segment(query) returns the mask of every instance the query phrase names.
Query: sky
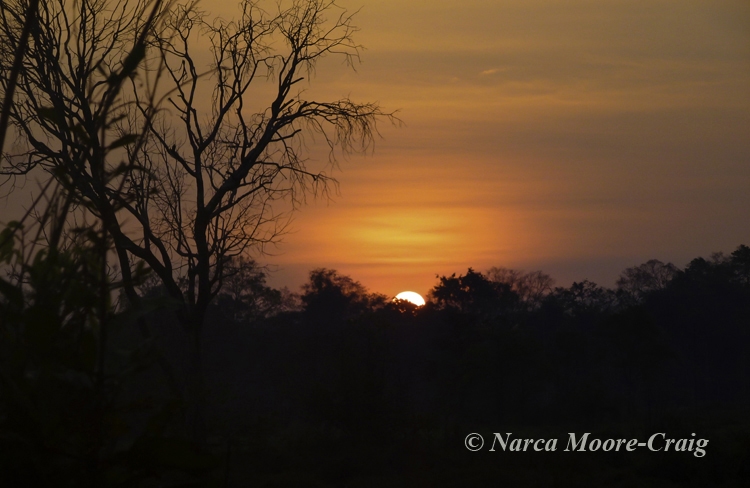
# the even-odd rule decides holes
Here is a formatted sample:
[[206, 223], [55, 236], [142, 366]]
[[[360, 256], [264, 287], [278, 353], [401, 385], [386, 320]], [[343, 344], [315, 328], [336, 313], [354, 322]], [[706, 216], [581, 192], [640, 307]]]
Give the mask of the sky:
[[437, 283], [436, 276], [498, 266], [548, 272], [562, 287], [586, 278], [611, 287], [622, 270], [654, 258], [684, 266], [693, 258], [719, 251], [729, 252], [750, 240], [750, 1], [635, 0], [377, 1], [346, 1], [340, 4], [357, 13], [358, 39], [366, 48], [355, 74], [335, 64], [320, 65], [312, 84], [333, 95], [378, 102], [388, 109], [398, 109], [404, 127], [383, 126], [373, 154], [342, 161], [334, 175], [341, 185], [331, 201], [313, 201], [296, 214], [289, 233], [266, 260], [275, 266], [270, 283], [297, 288], [312, 267], [331, 267], [376, 291], [392, 295], [407, 289], [424, 294]]
[[[350, 96], [355, 101], [377, 101], [387, 110], [397, 110], [402, 126], [391, 126], [384, 120], [373, 152], [341, 160], [332, 174], [340, 183], [330, 199], [312, 199], [295, 214], [287, 235], [260, 260], [271, 266], [270, 285], [298, 290], [313, 267], [333, 268], [377, 292], [393, 295], [408, 289], [425, 295], [437, 282], [436, 276], [500, 266], [548, 273], [562, 286], [586, 279], [611, 287], [622, 270], [653, 258], [683, 266], [693, 258], [750, 244], [750, 0], [339, 0], [339, 5], [356, 12], [357, 41], [365, 47], [355, 73], [335, 58], [321, 61], [309, 86], [310, 95], [329, 100]], [[201, 8], [226, 17], [233, 16], [238, 0], [200, 1]], [[312, 148], [311, 157], [324, 156]]]

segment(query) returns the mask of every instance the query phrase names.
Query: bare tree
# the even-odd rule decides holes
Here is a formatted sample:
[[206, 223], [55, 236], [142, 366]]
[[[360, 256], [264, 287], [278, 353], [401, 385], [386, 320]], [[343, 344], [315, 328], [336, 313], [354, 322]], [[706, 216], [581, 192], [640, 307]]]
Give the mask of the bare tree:
[[9, 121], [10, 112], [16, 85], [21, 69], [23, 60], [25, 56], [31, 31], [36, 24], [39, 0], [30, 0], [26, 8], [21, 29], [19, 33], [14, 46], [10, 49], [6, 46], [0, 49], [0, 55], [5, 58], [13, 60], [7, 73], [7, 77], [4, 86], [4, 93], [2, 107], [0, 114], [0, 155], [2, 154]]
[[528, 272], [502, 267], [493, 267], [487, 272], [487, 276], [490, 281], [507, 284], [511, 290], [518, 294], [521, 303], [525, 304], [527, 308], [535, 308], [539, 306], [545, 296], [551, 292], [554, 284], [554, 279], [541, 271]]
[[656, 259], [652, 259], [638, 266], [626, 268], [621, 274], [616, 283], [618, 289], [626, 294], [637, 302], [642, 300], [645, 295], [652, 292], [664, 289], [677, 274], [679, 270], [671, 263], [664, 263]]
[[[207, 308], [221, 290], [231, 261], [277, 239], [285, 222], [277, 204], [282, 201], [299, 204], [307, 193], [324, 193], [333, 181], [323, 169], [313, 169], [306, 157], [306, 145], [315, 137], [325, 142], [332, 162], [337, 154], [368, 150], [377, 132], [376, 123], [381, 118], [395, 119], [374, 103], [356, 103], [347, 98], [330, 101], [309, 100], [301, 87], [310, 81], [319, 59], [336, 55], [351, 65], [358, 60], [360, 48], [352, 38], [356, 31], [351, 15], [330, 0], [294, 0], [267, 13], [254, 1], [243, 1], [239, 17], [233, 21], [211, 19], [192, 4], [167, 6], [159, 11], [161, 22], [153, 22], [154, 14], [143, 0], [81, 0], [71, 3], [60, 0], [40, 4], [38, 18], [19, 73], [16, 100], [8, 115], [21, 143], [4, 159], [3, 173], [17, 176], [41, 169], [73, 190], [72, 207], [81, 202], [99, 220], [112, 238], [128, 299], [137, 307], [140, 300], [131, 278], [135, 264], [143, 261], [156, 273], [169, 295], [183, 304], [179, 317], [191, 338], [186, 395], [193, 411], [192, 429], [197, 438], [203, 438], [201, 340]], [[3, 4], [0, 34], [10, 47], [19, 42], [25, 0]], [[131, 50], [135, 39], [148, 39], [150, 48]], [[11, 68], [2, 64], [3, 78]], [[127, 93], [122, 92], [123, 81], [128, 83]], [[166, 102], [158, 111], [159, 100]]]
[[[207, 306], [221, 288], [227, 262], [276, 239], [284, 225], [275, 203], [282, 200], [298, 203], [308, 191], [323, 192], [333, 180], [323, 171], [310, 169], [305, 159], [304, 136], [312, 132], [322, 135], [331, 150], [366, 149], [372, 141], [376, 119], [387, 115], [375, 104], [357, 104], [346, 98], [327, 103], [308, 100], [297, 86], [310, 77], [319, 58], [338, 54], [351, 64], [358, 55], [358, 47], [353, 41], [352, 17], [329, 1], [297, 1], [269, 16], [253, 3], [245, 2], [238, 21], [211, 21], [200, 11], [183, 7], [173, 9], [169, 33], [154, 33], [160, 58], [169, 87], [168, 107], [149, 123], [152, 139], [129, 156], [146, 170], [130, 180], [126, 194], [136, 196], [136, 203], [125, 206], [143, 227], [143, 238], [130, 244], [132, 254], [146, 260], [170, 289], [170, 293], [189, 304], [191, 320], [199, 324]], [[198, 37], [208, 41], [212, 60], [207, 72], [199, 70], [197, 56]], [[134, 88], [139, 105], [152, 94], [135, 79]], [[266, 93], [268, 102], [253, 112], [252, 104]], [[184, 275], [188, 285], [181, 290], [176, 279]], [[149, 116], [147, 103], [140, 115]], [[326, 16], [331, 14], [337, 16], [329, 23]], [[210, 103], [204, 103], [210, 92]]]

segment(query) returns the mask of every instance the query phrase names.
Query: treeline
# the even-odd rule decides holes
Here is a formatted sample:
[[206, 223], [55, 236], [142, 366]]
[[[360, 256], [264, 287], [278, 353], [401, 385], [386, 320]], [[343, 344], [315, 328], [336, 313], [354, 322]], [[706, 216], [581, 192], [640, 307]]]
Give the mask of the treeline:
[[[247, 303], [237, 294], [220, 296], [211, 319], [215, 321], [206, 355], [228, 361], [226, 345], [249, 348], [247, 352], [235, 351], [249, 363], [222, 371], [216, 378], [244, 377], [253, 362], [265, 372], [259, 375], [260, 386], [243, 380], [236, 393], [259, 396], [270, 414], [312, 417], [321, 412], [315, 420], [348, 433], [361, 435], [375, 419], [394, 413], [406, 418], [448, 419], [484, 423], [590, 419], [606, 421], [632, 420], [655, 426], [672, 412], [745, 404], [750, 400], [750, 326], [750, 247], [741, 246], [731, 254], [695, 259], [683, 269], [655, 260], [624, 270], [613, 290], [585, 280], [566, 287], [553, 287], [553, 280], [542, 272], [526, 273], [501, 268], [441, 277], [428, 295], [426, 306], [419, 308], [372, 293], [350, 278], [326, 269], [313, 270], [299, 297], [269, 290], [259, 294], [264, 301]], [[262, 274], [255, 274], [243, 291], [262, 285]], [[373, 432], [384, 433], [383, 425], [374, 422]], [[289, 387], [295, 399], [282, 393]], [[237, 334], [231, 341], [226, 334]]]
[[[728, 480], [741, 476], [738, 461], [750, 452], [744, 412], [750, 404], [750, 247], [741, 246], [731, 254], [694, 259], [683, 269], [655, 260], [624, 270], [613, 290], [585, 280], [566, 287], [553, 287], [553, 279], [541, 272], [525, 273], [503, 268], [439, 277], [423, 308], [370, 292], [355, 280], [328, 269], [315, 269], [299, 295], [267, 290], [263, 297], [274, 297], [276, 307], [252, 306], [268, 311], [248, 320], [241, 295], [223, 295], [213, 310], [206, 345], [207, 375], [212, 386], [212, 413], [219, 436], [249, 442], [246, 453], [263, 459], [261, 471], [284, 472], [290, 462], [304, 471], [320, 460], [338, 459], [344, 445], [357, 447], [338, 462], [375, 470], [401, 462], [398, 446], [430, 446], [430, 456], [462, 449], [463, 435], [484, 428], [512, 432], [512, 426], [525, 426], [552, 436], [573, 428], [646, 434], [669, 431], [671, 435], [689, 435], [697, 429], [726, 433], [727, 425], [742, 425], [730, 440], [715, 437], [714, 459], [725, 457]], [[255, 287], [262, 285], [262, 274], [255, 274]], [[274, 444], [283, 436], [283, 447]]]
[[[547, 274], [497, 268], [438, 277], [424, 308], [371, 292], [355, 280], [328, 269], [314, 269], [299, 294], [267, 286], [265, 273], [251, 261], [235, 261], [209, 313], [201, 347], [208, 446], [196, 446], [184, 433], [182, 392], [190, 341], [158, 283], [146, 281], [140, 288], [148, 315], [133, 314], [126, 301], [98, 304], [97, 262], [86, 252], [48, 253], [28, 265], [26, 297], [3, 285], [2, 392], [0, 399], [0, 445], [5, 479], [25, 476], [31, 481], [60, 480], [60, 486], [451, 486], [509, 481], [514, 486], [560, 485], [627, 486], [637, 479], [655, 486], [739, 486], [749, 479], [750, 425], [745, 415], [750, 404], [750, 248], [742, 245], [730, 254], [695, 259], [683, 269], [655, 260], [624, 270], [613, 290], [585, 281], [558, 288]], [[562, 438], [569, 432], [591, 432], [604, 438], [645, 438], [658, 431], [674, 438], [689, 438], [694, 431], [711, 442], [700, 462], [684, 453], [612, 455], [591, 460], [584, 456], [512, 457], [468, 452], [462, 442], [468, 433], [513, 432], [515, 437]]]

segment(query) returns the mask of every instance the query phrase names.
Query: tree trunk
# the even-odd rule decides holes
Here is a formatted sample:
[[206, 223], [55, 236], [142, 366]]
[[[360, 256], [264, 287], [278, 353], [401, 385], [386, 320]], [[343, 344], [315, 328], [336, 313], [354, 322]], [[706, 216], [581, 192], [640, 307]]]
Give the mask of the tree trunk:
[[206, 408], [207, 393], [202, 361], [202, 353], [201, 349], [202, 337], [203, 314], [196, 314], [200, 316], [192, 319], [188, 332], [190, 339], [187, 354], [185, 408], [185, 421], [188, 434], [191, 440], [201, 449], [205, 449], [207, 445]]

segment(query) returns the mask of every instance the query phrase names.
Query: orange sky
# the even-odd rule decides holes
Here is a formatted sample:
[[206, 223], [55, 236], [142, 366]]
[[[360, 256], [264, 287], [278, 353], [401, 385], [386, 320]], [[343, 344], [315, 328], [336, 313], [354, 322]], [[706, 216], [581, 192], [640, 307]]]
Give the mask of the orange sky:
[[393, 294], [408, 288], [424, 294], [436, 283], [435, 274], [462, 273], [470, 266], [482, 271], [493, 265], [545, 270], [563, 284], [587, 278], [611, 287], [622, 268], [656, 258], [684, 265], [691, 258], [750, 242], [750, 3], [746, 1], [528, 1], [394, 1], [346, 2], [346, 7], [364, 6], [358, 15], [359, 39], [367, 48], [356, 74], [334, 65], [322, 65], [312, 87], [322, 93], [376, 101], [399, 111], [406, 127], [386, 128], [373, 156], [341, 162], [340, 193], [332, 202], [311, 204], [296, 215], [291, 232], [268, 260], [279, 267], [271, 282], [297, 287], [312, 266], [332, 267], [376, 291]]
[[[392, 295], [408, 289], [424, 294], [436, 283], [435, 275], [500, 266], [548, 272], [562, 285], [587, 278], [611, 287], [622, 269], [656, 258], [682, 265], [694, 257], [750, 243], [750, 4], [745, 0], [341, 0], [340, 5], [359, 11], [357, 39], [366, 47], [356, 74], [334, 59], [319, 64], [309, 95], [328, 100], [348, 96], [357, 101], [377, 101], [388, 109], [398, 110], [405, 127], [381, 126], [384, 137], [368, 157], [353, 156], [332, 174], [340, 181], [340, 192], [330, 201], [312, 202], [296, 214], [289, 233], [264, 261], [272, 265], [271, 284], [297, 290], [312, 267], [332, 267], [376, 291]], [[203, 9], [230, 16], [239, 0], [200, 2]]]

